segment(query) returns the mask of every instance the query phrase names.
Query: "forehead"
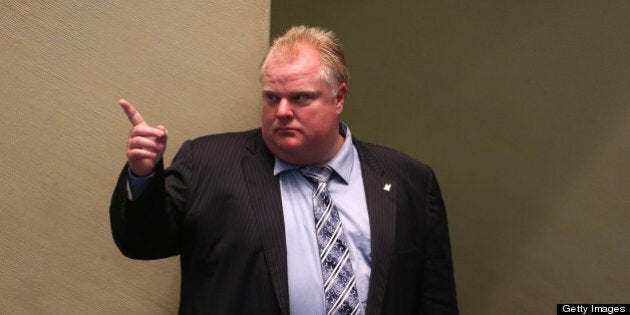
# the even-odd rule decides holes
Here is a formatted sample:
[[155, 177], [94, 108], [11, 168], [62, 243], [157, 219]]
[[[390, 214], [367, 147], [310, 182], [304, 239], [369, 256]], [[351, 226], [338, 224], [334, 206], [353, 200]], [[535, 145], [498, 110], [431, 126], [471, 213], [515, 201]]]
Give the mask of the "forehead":
[[263, 75], [263, 81], [264, 85], [308, 80], [318, 80], [319, 78], [321, 64], [318, 51], [309, 46], [299, 46], [298, 49], [294, 49], [290, 52], [286, 51], [275, 51], [270, 54], [265, 67]]

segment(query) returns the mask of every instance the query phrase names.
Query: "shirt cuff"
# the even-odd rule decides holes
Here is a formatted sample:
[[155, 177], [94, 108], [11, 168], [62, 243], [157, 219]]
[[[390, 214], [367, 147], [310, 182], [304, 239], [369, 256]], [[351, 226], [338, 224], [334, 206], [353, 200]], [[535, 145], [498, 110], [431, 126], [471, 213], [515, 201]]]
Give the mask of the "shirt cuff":
[[128, 167], [127, 186], [127, 198], [132, 201], [137, 199], [146, 189], [150, 183], [155, 173], [155, 172], [147, 176], [141, 176], [143, 177], [135, 176]]

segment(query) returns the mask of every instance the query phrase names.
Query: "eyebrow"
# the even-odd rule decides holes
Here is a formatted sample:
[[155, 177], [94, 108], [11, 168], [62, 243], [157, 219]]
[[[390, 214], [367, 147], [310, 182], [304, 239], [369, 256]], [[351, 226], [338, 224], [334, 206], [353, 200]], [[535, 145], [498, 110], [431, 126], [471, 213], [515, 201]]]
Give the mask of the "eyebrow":
[[286, 93], [278, 93], [278, 92], [271, 89], [262, 88], [262, 93], [266, 95], [270, 94], [277, 95], [289, 95], [289, 96], [293, 95], [304, 94], [313, 95], [317, 95], [321, 94], [320, 92], [315, 89], [311, 89], [305, 88], [307, 89], [301, 89], [293, 91], [290, 91]]

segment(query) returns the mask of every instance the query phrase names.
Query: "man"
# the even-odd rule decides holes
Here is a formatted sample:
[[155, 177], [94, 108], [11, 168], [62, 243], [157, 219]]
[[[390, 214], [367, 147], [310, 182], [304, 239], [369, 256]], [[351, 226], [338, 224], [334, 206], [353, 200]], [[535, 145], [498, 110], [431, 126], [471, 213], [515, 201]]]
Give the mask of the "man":
[[180, 255], [182, 279], [180, 313], [258, 314], [457, 314], [457, 308], [446, 216], [437, 181], [429, 167], [401, 153], [354, 139], [347, 125], [339, 121], [347, 91], [348, 75], [339, 42], [331, 32], [301, 26], [293, 28], [274, 41], [261, 67], [262, 99], [262, 125], [260, 129], [236, 133], [206, 136], [184, 143], [170, 167], [164, 171], [162, 159], [168, 133], [163, 126], [151, 127], [127, 100], [119, 101], [133, 126], [127, 144], [128, 163], [122, 172], [112, 199], [110, 214], [113, 234], [117, 245], [126, 256], [138, 259], [153, 259]]

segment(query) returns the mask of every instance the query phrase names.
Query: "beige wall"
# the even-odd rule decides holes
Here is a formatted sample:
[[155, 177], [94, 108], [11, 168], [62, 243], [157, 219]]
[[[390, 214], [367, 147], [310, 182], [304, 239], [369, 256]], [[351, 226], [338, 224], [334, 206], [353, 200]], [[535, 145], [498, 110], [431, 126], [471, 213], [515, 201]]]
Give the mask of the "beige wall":
[[3, 1], [0, 5], [0, 181], [0, 314], [28, 313], [109, 314], [116, 313], [171, 314], [176, 312], [179, 290], [179, 271], [177, 258], [150, 262], [134, 261], [123, 257], [116, 249], [109, 230], [108, 208], [110, 195], [118, 173], [125, 161], [124, 146], [130, 126], [116, 100], [126, 97], [141, 111], [148, 123], [166, 125], [171, 135], [166, 159], [170, 161], [182, 141], [202, 134], [251, 128], [259, 125], [257, 68], [268, 43], [269, 1], [231, 1], [165, 2], [111, 1], [45, 1]]
[[271, 34], [277, 34], [293, 23], [321, 25], [335, 29], [344, 39], [351, 79], [344, 117], [357, 137], [400, 149], [434, 166], [444, 192], [450, 222], [457, 286], [462, 314], [553, 314], [557, 303], [615, 303], [630, 299], [630, 162], [630, 1], [393, 1], [389, 2], [274, 0], [272, 4]]

